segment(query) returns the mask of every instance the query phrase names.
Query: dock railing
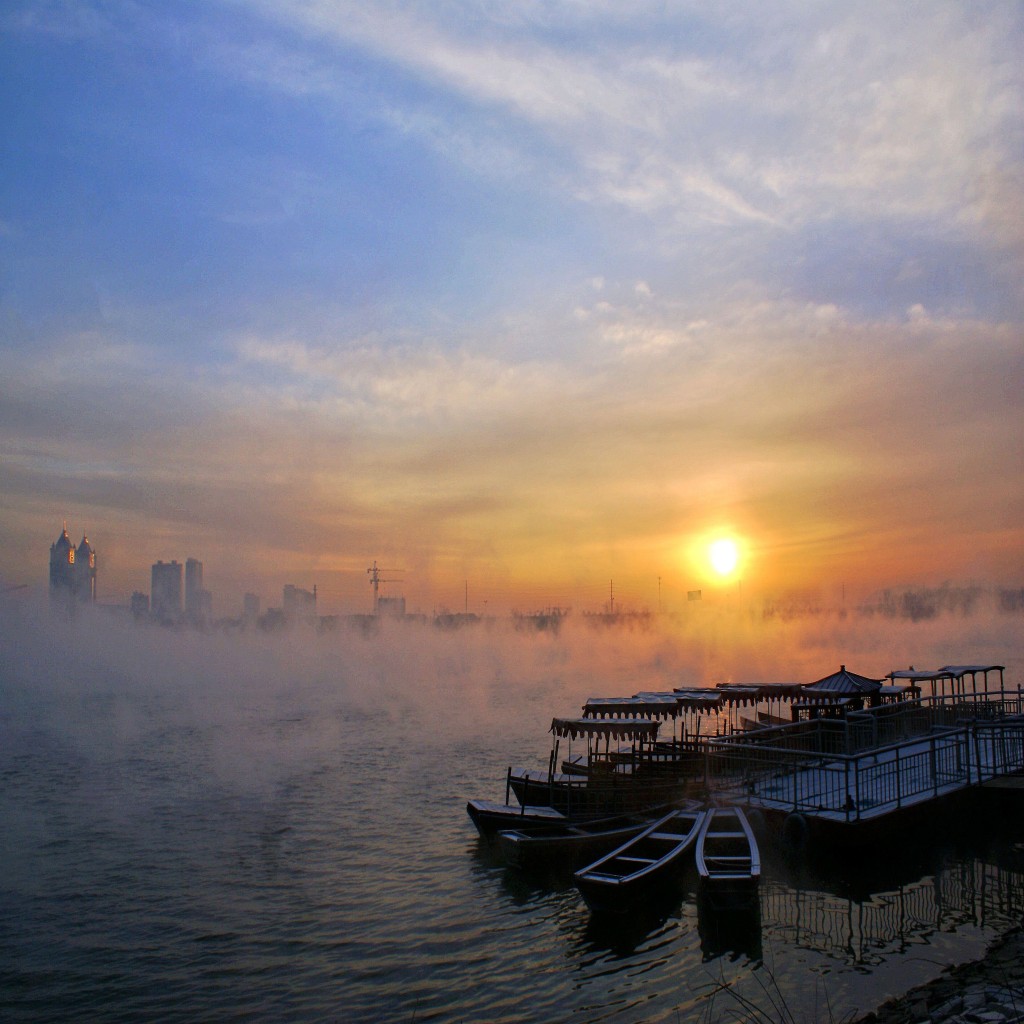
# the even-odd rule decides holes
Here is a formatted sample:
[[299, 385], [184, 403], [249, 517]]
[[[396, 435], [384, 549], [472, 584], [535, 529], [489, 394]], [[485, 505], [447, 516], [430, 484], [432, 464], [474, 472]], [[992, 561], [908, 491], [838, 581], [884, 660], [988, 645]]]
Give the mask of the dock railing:
[[844, 719], [824, 719], [709, 741], [705, 744], [704, 780], [709, 790], [764, 807], [854, 821], [1024, 769], [1024, 727], [1019, 694], [989, 695], [987, 700], [921, 700], [851, 713]]

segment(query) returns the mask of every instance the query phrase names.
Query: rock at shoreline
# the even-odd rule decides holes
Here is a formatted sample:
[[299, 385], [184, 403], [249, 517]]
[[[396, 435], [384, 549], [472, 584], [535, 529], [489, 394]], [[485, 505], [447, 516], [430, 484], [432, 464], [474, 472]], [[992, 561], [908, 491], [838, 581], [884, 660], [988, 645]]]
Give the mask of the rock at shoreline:
[[918, 1024], [923, 1021], [932, 1024], [1024, 1024], [1024, 932], [1018, 927], [997, 940], [983, 959], [949, 969], [940, 977], [897, 998], [891, 999], [874, 1011], [858, 1019], [853, 1024]]

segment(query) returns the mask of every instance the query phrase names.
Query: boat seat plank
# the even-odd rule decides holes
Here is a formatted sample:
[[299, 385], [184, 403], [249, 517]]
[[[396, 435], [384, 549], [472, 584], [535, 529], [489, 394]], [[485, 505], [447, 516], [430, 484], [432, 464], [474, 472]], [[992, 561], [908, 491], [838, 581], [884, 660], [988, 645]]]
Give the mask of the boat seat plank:
[[621, 862], [640, 864], [644, 865], [651, 864], [655, 862], [653, 858], [640, 857], [634, 856], [624, 855], [614, 859]]
[[746, 834], [742, 831], [708, 831], [706, 834], [708, 838], [732, 838], [741, 839], [746, 838]]
[[653, 832], [648, 834], [647, 838], [666, 841], [677, 842], [681, 841], [687, 838], [686, 834], [678, 833]]

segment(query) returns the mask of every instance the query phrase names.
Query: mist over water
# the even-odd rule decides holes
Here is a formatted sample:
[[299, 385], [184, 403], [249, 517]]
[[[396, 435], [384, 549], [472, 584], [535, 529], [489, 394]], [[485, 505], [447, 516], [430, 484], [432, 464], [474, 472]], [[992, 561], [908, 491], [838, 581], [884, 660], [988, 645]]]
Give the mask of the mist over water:
[[[571, 616], [557, 633], [517, 631], [504, 621], [444, 632], [426, 624], [385, 622], [378, 632], [199, 633], [142, 626], [94, 608], [65, 620], [28, 601], [0, 604], [0, 1015], [14, 1020], [137, 1019], [609, 1021], [672, 1020], [680, 1007], [703, 1011], [713, 977], [755, 978], [757, 951], [728, 949], [707, 959], [689, 900], [635, 936], [609, 936], [594, 927], [571, 886], [545, 887], [512, 875], [482, 851], [463, 807], [468, 798], [503, 799], [505, 767], [546, 763], [550, 717], [577, 713], [586, 698], [722, 682], [812, 681], [842, 664], [877, 677], [895, 668], [979, 662], [1006, 664], [1008, 687], [1022, 682], [1021, 616], [982, 606], [921, 621], [838, 613], [768, 618], [750, 609], [704, 606], [646, 629], [595, 628]], [[832, 950], [824, 933], [808, 946], [809, 921], [787, 916], [840, 914], [853, 906], [834, 882], [766, 876], [763, 951], [780, 981], [827, 974], [836, 1014], [872, 1005], [937, 970], [933, 962], [973, 957], [1007, 921], [969, 908], [954, 919], [941, 899], [942, 866], [923, 850], [924, 862], [856, 904], [861, 916], [886, 903], [892, 885], [925, 907], [897, 939], [872, 937], [874, 960], [851, 939]], [[983, 874], [992, 865], [973, 851], [956, 860], [957, 870]], [[908, 955], [917, 945], [934, 947], [927, 958]]]

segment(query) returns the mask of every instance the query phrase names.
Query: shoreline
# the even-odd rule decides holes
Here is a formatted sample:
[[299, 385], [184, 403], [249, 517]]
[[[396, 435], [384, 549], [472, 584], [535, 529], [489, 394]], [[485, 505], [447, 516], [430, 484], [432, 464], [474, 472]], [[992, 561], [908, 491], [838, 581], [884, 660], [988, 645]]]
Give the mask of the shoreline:
[[854, 1019], [850, 1024], [914, 1024], [925, 1021], [941, 1024], [968, 1020], [998, 1022], [1024, 1022], [1024, 927], [1017, 926], [995, 939], [981, 959], [943, 969], [939, 977], [915, 987], [903, 995], [891, 998], [874, 1010]]

